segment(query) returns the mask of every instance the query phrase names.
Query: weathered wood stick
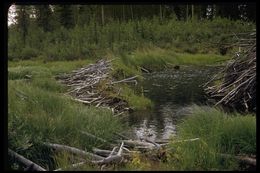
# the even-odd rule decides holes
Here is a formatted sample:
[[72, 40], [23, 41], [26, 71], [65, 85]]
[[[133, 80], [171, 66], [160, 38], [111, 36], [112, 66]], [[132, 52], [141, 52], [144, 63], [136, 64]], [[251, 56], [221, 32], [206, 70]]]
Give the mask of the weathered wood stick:
[[134, 147], [139, 145], [143, 146], [147, 146], [153, 148], [154, 146], [155, 145], [147, 142], [143, 142], [135, 140], [118, 140], [122, 142], [123, 142], [127, 145], [132, 146]]
[[[93, 148], [92, 150], [95, 154], [100, 155], [106, 157], [108, 157], [112, 152], [112, 155], [116, 155], [117, 153], [118, 152], [114, 151], [113, 152], [109, 150], [105, 150], [96, 148]], [[126, 152], [131, 152], [131, 151], [124, 147], [123, 146], [123, 150], [128, 151]], [[122, 156], [127, 156], [130, 154], [124, 153], [123, 152]]]
[[189, 139], [176, 141], [173, 141], [173, 143], [186, 142], [190, 142], [195, 141], [201, 139], [199, 138], [195, 138], [193, 139]]
[[[122, 159], [123, 158], [122, 155], [123, 148], [124, 142], [122, 142], [122, 143], [117, 154], [115, 155], [111, 155], [111, 154], [107, 157], [102, 160], [97, 161], [93, 161], [92, 163], [99, 164], [103, 165], [101, 164], [115, 163], [119, 163]], [[115, 149], [114, 147], [113, 151]]]
[[148, 139], [143, 139], [147, 142], [152, 143], [155, 147], [160, 148], [161, 146], [161, 145], [155, 142]]
[[85, 157], [90, 157], [92, 159], [99, 160], [104, 159], [104, 157], [91, 153], [81, 150], [77, 148], [64, 145], [56, 144], [46, 143], [42, 143], [45, 145], [51, 148], [53, 148], [57, 150], [63, 150], [79, 155]]
[[169, 143], [169, 139], [164, 139], [166, 140], [155, 140], [156, 143], [160, 144], [165, 143]]
[[38, 165], [31, 161], [27, 159], [21, 155], [17, 153], [10, 149], [8, 149], [8, 152], [9, 154], [20, 162], [27, 166], [28, 168], [29, 166], [32, 167], [33, 170], [40, 171], [47, 171], [47, 170]]
[[122, 143], [117, 154], [118, 155], [120, 155], [121, 156], [123, 149], [122, 150], [124, 143], [123, 141]]
[[110, 156], [114, 155], [115, 150], [119, 147], [114, 147], [109, 155]]
[[114, 84], [127, 81], [134, 79], [138, 77], [138, 75], [135, 76], [118, 81], [112, 82], [110, 83], [113, 84]]
[[117, 153], [116, 151], [112, 151], [114, 152], [112, 153], [110, 150], [104, 150], [96, 148], [93, 148], [92, 151], [96, 154], [101, 155], [106, 157], [110, 155], [108, 154], [112, 154], [111, 153], [114, 155], [118, 154]]

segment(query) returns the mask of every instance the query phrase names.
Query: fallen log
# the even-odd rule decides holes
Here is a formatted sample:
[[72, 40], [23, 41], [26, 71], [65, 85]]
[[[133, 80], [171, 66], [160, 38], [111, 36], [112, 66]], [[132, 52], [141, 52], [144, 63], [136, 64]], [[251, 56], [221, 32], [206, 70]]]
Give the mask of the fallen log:
[[117, 163], [121, 162], [123, 158], [122, 155], [123, 148], [124, 142], [122, 142], [122, 143], [117, 154], [116, 155], [112, 155], [114, 148], [112, 151], [109, 156], [103, 159], [104, 160], [92, 161], [92, 163], [101, 165], [106, 164]]
[[104, 159], [104, 157], [91, 153], [81, 150], [77, 148], [64, 145], [57, 144], [47, 143], [43, 143], [44, 145], [54, 149], [62, 151], [63, 150], [70, 152], [74, 154], [75, 154], [85, 157], [93, 159], [98, 160]]
[[100, 149], [96, 148], [93, 148], [92, 150], [95, 154], [100, 155], [106, 157], [110, 155], [111, 154], [111, 151], [113, 155], [114, 155], [118, 152], [114, 151], [112, 152], [113, 151]]
[[28, 159], [27, 159], [21, 155], [17, 153], [10, 149], [8, 149], [8, 153], [17, 160], [22, 163], [26, 166], [28, 167], [26, 168], [30, 167], [30, 170], [41, 171], [48, 171], [45, 169], [33, 162]]
[[230, 158], [234, 158], [240, 162], [248, 164], [254, 166], [256, 166], [256, 160], [257, 159], [246, 156], [236, 156], [228, 154], [218, 153], [221, 157]]
[[123, 142], [127, 145], [134, 147], [139, 146], [144, 146], [152, 148], [154, 147], [154, 144], [149, 143], [147, 142], [143, 142], [135, 140], [118, 140], [122, 142]]

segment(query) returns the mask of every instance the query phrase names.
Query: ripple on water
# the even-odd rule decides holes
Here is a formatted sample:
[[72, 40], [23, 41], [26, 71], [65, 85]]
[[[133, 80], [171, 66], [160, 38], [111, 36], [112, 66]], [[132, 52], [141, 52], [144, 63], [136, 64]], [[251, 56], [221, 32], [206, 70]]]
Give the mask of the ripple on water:
[[149, 98], [153, 101], [155, 105], [153, 110], [144, 112], [142, 111], [133, 113], [129, 115], [128, 120], [130, 126], [132, 126], [131, 133], [137, 138], [147, 138], [151, 140], [160, 139], [167, 139], [171, 136], [175, 136], [177, 132], [176, 131], [176, 123], [186, 115], [188, 115], [191, 111], [190, 105], [194, 103], [201, 104], [205, 103], [204, 91], [200, 85], [204, 83], [211, 77], [219, 70], [212, 67], [202, 67], [190, 68], [186, 68], [182, 68], [178, 71], [174, 70], [168, 70], [160, 72], [154, 72], [149, 74], [145, 74], [145, 78], [141, 85], [145, 91], [144, 95]]

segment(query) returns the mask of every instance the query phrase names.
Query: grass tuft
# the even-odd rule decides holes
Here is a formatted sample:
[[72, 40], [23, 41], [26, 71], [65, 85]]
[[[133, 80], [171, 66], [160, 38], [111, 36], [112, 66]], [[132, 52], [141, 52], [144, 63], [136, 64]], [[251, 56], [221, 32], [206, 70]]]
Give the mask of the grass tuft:
[[[239, 165], [235, 159], [224, 159], [218, 154], [221, 153], [234, 155], [243, 154], [256, 154], [256, 121], [255, 116], [248, 114], [249, 115], [231, 114], [227, 114], [216, 108], [194, 106], [192, 114], [186, 117], [179, 125], [177, 129], [178, 131], [178, 138], [172, 140], [170, 147], [170, 161], [174, 167], [175, 170], [237, 170]], [[192, 139], [193, 138], [200, 138], [200, 140], [189, 142], [174, 143], [175, 140]]]

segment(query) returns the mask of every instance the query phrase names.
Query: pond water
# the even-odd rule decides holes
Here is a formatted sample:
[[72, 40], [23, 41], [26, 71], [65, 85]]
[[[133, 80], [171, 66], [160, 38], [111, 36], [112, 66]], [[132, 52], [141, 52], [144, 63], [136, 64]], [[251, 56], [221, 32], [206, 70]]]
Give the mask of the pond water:
[[143, 91], [145, 96], [151, 99], [154, 104], [153, 110], [146, 111], [138, 111], [130, 114], [126, 119], [127, 122], [130, 127], [129, 135], [133, 138], [147, 138], [151, 140], [159, 140], [168, 139], [172, 135], [176, 135], [176, 125], [177, 121], [183, 117], [189, 110], [189, 106], [193, 104], [202, 105], [206, 104], [207, 99], [204, 91], [201, 85], [208, 81], [214, 74], [216, 74], [220, 67], [209, 67], [205, 66], [201, 67], [186, 66], [181, 68], [178, 70], [172, 69], [164, 71], [144, 74], [145, 80], [137, 85], [143, 87]]

